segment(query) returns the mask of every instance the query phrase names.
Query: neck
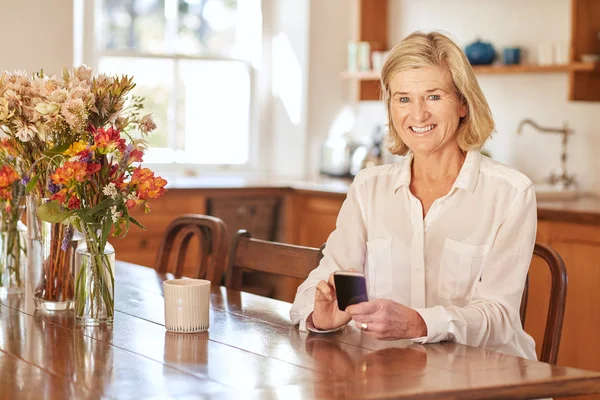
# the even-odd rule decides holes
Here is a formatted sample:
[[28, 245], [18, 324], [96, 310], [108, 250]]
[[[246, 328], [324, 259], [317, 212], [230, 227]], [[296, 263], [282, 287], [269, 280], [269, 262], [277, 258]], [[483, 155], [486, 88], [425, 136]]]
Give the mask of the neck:
[[450, 180], [453, 182], [459, 174], [466, 157], [466, 152], [464, 152], [457, 146], [455, 151], [446, 151], [438, 153], [426, 154], [414, 154], [412, 166], [412, 179], [423, 182], [437, 182], [441, 180]]

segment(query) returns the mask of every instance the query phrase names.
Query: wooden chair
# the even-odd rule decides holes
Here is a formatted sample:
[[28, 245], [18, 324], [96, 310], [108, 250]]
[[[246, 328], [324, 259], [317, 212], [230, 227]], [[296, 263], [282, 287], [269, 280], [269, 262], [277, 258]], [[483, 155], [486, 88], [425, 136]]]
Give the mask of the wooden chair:
[[191, 278], [206, 279], [217, 285], [221, 284], [226, 262], [227, 250], [227, 230], [223, 221], [215, 217], [197, 214], [185, 214], [178, 217], [169, 224], [163, 237], [155, 264], [155, 269], [162, 273], [172, 272], [175, 276], [179, 277], [183, 275], [184, 264], [191, 239], [196, 236], [200, 245], [200, 256], [195, 260], [194, 273], [185, 275]]
[[261, 272], [304, 280], [313, 269], [317, 267], [322, 255], [321, 250], [316, 248], [280, 243], [252, 238], [248, 231], [241, 229], [234, 236], [229, 252], [226, 279], [226, 287], [243, 291], [242, 276], [244, 270]]
[[[567, 274], [565, 265], [559, 254], [549, 246], [536, 242], [533, 254], [542, 258], [549, 266], [551, 274], [551, 283], [550, 298], [540, 358], [541, 361], [551, 364], [556, 364], [559, 350], [564, 315], [566, 302], [567, 286]], [[529, 277], [527, 277], [520, 308], [520, 314], [523, 327], [525, 322], [528, 298]]]

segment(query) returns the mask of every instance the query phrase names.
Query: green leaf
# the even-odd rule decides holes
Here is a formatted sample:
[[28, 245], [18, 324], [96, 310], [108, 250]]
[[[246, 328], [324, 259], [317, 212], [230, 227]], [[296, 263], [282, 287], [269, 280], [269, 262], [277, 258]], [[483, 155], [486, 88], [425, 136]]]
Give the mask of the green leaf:
[[81, 218], [83, 219], [96, 213], [111, 206], [114, 202], [114, 200], [110, 198], [107, 198], [92, 208], [81, 214]]
[[129, 216], [129, 220], [134, 224], [141, 228], [141, 229], [146, 230], [144, 226], [139, 222], [135, 219], [133, 217]]
[[68, 144], [59, 145], [52, 148], [44, 152], [44, 155], [51, 157], [55, 155], [61, 154], [65, 152], [65, 151], [69, 149], [70, 145], [67, 143]]
[[39, 206], [38, 211], [38, 216], [43, 220], [52, 223], [59, 223], [61, 222], [70, 216], [69, 212], [61, 210], [60, 204], [56, 201], [50, 201], [52, 202], [45, 203]]
[[113, 220], [107, 219], [103, 225], [101, 243], [102, 249], [105, 246], [108, 239], [108, 236], [112, 226], [112, 221]]
[[26, 186], [26, 193], [29, 194], [39, 180], [39, 173], [32, 177]]

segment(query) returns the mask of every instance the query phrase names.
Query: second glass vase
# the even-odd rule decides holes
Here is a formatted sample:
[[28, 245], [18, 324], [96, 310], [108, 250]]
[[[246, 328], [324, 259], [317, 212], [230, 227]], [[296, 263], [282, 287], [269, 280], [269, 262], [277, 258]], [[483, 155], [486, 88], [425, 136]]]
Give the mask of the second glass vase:
[[101, 226], [92, 224], [82, 224], [82, 233], [85, 240], [81, 240], [75, 252], [75, 319], [78, 324], [92, 326], [112, 324], [114, 319], [114, 284], [115, 250], [109, 242], [102, 246], [101, 239]]

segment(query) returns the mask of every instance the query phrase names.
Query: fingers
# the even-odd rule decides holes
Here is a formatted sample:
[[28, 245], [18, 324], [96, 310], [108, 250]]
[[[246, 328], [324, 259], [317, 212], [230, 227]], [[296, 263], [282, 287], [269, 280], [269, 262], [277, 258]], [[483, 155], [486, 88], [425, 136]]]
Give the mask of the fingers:
[[[367, 330], [360, 329], [365, 334], [372, 336], [376, 338], [381, 339], [387, 336], [384, 332], [387, 332], [387, 327], [386, 323], [374, 322], [367, 322]], [[357, 323], [356, 327], [360, 328], [361, 323]]]
[[321, 280], [317, 285], [316, 290], [317, 288], [317, 297], [320, 293], [326, 300], [332, 301], [336, 299], [336, 297], [334, 287], [327, 282], [323, 280]]
[[363, 302], [358, 304], [352, 305], [346, 308], [346, 312], [353, 316], [360, 315], [367, 315], [372, 314], [380, 310], [380, 305], [378, 300], [373, 300], [375, 301], [371, 301]]

